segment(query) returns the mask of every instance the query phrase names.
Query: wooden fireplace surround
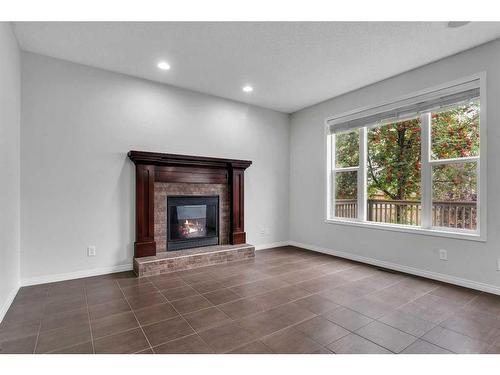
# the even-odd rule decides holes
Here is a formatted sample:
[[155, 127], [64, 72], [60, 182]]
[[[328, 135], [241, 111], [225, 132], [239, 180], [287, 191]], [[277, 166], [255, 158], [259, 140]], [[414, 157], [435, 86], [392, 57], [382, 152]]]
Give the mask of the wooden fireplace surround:
[[129, 151], [128, 156], [134, 163], [136, 167], [136, 239], [134, 245], [134, 252], [136, 258], [156, 255], [156, 244], [154, 236], [154, 182], [183, 183], [228, 184], [230, 211], [229, 240], [231, 244], [244, 244], [246, 240], [246, 234], [244, 230], [244, 172], [252, 163], [252, 161], [158, 153], [139, 151]]

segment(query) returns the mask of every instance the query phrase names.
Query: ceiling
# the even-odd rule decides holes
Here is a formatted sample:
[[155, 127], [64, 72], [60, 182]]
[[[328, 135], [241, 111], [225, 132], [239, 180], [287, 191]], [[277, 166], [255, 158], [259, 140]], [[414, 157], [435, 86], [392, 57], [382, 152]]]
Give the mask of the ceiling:
[[[500, 22], [473, 22], [459, 28], [448, 28], [446, 22], [43, 22], [15, 22], [14, 27], [21, 49], [189, 89], [289, 113], [406, 71], [500, 37]], [[169, 71], [160, 71], [156, 65], [163, 58], [172, 66]], [[244, 93], [241, 87], [250, 83], [254, 88], [253, 93]]]

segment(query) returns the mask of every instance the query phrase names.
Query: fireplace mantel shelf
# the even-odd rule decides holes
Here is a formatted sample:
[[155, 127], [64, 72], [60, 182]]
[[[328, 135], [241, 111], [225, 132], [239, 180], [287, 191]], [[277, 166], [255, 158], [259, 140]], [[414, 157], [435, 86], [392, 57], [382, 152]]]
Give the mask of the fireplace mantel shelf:
[[130, 151], [127, 156], [135, 164], [136, 170], [136, 228], [135, 257], [138, 258], [156, 255], [156, 244], [154, 234], [154, 182], [173, 183], [218, 184], [224, 184], [228, 185], [230, 210], [229, 241], [231, 245], [246, 244], [246, 234], [244, 230], [244, 172], [253, 162], [246, 160], [228, 159], [209, 157], [182, 155], [140, 151]]
[[132, 151], [128, 152], [128, 157], [136, 164], [147, 164], [159, 166], [192, 166], [212, 168], [224, 168], [229, 166], [235, 168], [240, 168], [247, 169], [252, 163], [252, 161], [244, 160], [197, 156], [182, 155], [174, 154], [157, 153], [153, 152], [137, 151]]

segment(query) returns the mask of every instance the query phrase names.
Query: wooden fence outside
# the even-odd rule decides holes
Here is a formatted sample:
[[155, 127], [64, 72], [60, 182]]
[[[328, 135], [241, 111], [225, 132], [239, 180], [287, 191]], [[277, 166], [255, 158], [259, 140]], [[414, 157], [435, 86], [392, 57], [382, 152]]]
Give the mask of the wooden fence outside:
[[[390, 223], [394, 223], [417, 226], [421, 225], [421, 201], [404, 200], [398, 201], [377, 199], [367, 201], [367, 217], [369, 221]], [[439, 227], [457, 228], [475, 230], [477, 227], [477, 211], [476, 202], [466, 201], [434, 201], [432, 209], [432, 225]], [[335, 216], [343, 218], [355, 218], [357, 215], [357, 200], [336, 200]]]

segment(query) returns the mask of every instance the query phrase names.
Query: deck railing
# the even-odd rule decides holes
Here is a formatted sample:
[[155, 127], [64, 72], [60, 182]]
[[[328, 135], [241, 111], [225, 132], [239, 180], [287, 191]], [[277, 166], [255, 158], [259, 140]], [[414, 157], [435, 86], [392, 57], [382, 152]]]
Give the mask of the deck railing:
[[[404, 200], [398, 201], [373, 199], [367, 201], [367, 217], [369, 221], [391, 223], [420, 226], [421, 222], [421, 201]], [[432, 225], [439, 227], [459, 228], [475, 230], [477, 227], [477, 211], [476, 202], [466, 201], [433, 201], [432, 212]], [[355, 218], [357, 215], [357, 200], [336, 200], [335, 213], [336, 217], [349, 218]]]

